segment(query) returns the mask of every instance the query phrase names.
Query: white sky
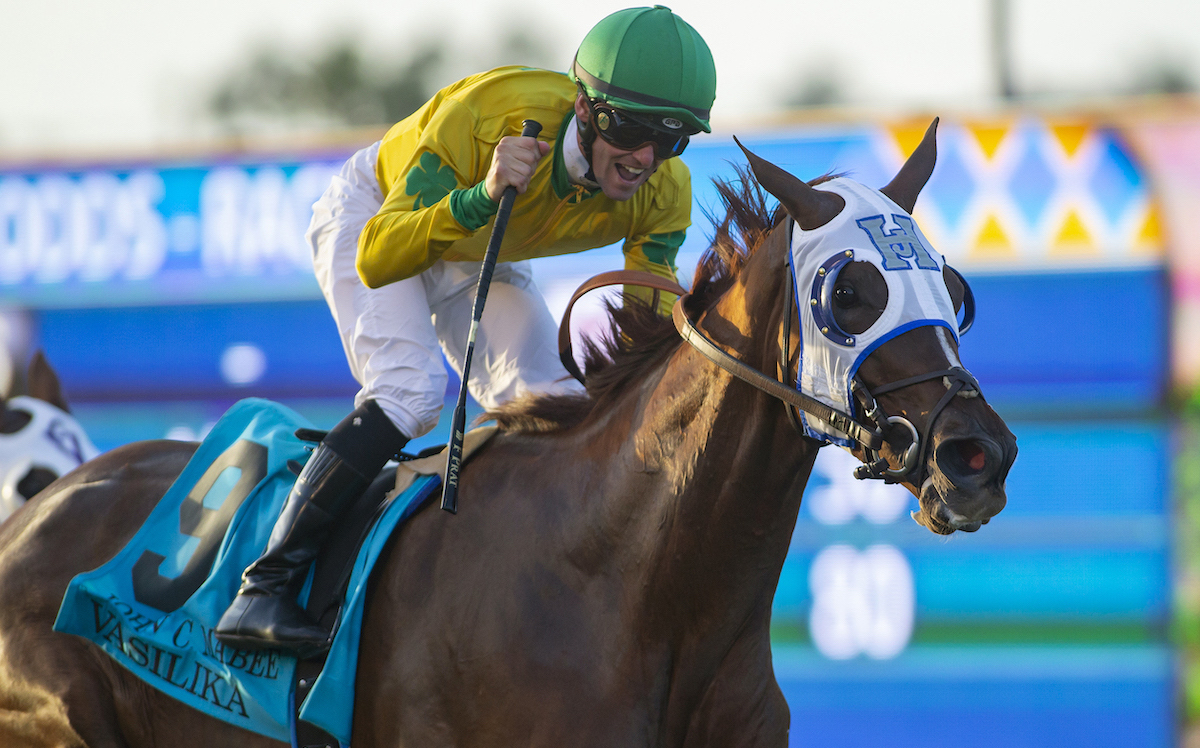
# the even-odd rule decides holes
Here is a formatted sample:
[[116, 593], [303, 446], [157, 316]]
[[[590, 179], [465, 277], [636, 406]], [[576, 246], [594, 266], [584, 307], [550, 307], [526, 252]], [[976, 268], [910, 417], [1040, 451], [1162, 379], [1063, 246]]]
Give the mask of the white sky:
[[[402, 52], [405, 46], [440, 29], [462, 45], [486, 46], [494, 30], [528, 22], [530, 30], [551, 35], [546, 45], [559, 50], [564, 70], [580, 38], [601, 16], [635, 2], [556, 0], [451, 0], [447, 3], [404, 0], [212, 0], [183, 3], [175, 0], [2, 0], [0, 12], [0, 157], [157, 149], [208, 135], [197, 107], [211, 81], [266, 39], [282, 47], [318, 46], [337, 32], [356, 35], [373, 49]], [[819, 3], [796, 0], [677, 0], [669, 5], [699, 31], [711, 45], [718, 68], [717, 124], [757, 117], [777, 109], [778, 91], [823, 68], [834, 70], [852, 106], [869, 108], [971, 110], [994, 104], [988, 29], [988, 0], [835, 0]], [[1179, 60], [1200, 83], [1200, 0], [1011, 0], [1016, 83], [1020, 89], [1085, 94], [1128, 86], [1136, 69], [1163, 57]]]

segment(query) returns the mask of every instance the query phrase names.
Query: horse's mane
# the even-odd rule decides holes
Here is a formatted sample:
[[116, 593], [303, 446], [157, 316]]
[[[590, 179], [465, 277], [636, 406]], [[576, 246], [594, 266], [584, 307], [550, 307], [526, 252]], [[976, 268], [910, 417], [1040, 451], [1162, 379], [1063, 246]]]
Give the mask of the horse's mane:
[[[609, 319], [608, 330], [597, 340], [584, 340], [584, 367], [587, 394], [533, 396], [518, 399], [485, 414], [484, 419], [496, 421], [501, 430], [520, 433], [561, 431], [579, 424], [674, 352], [682, 342], [670, 319], [659, 314], [646, 301], [623, 295], [621, 304], [606, 302]], [[781, 207], [768, 208], [767, 195], [746, 167], [736, 166], [738, 178], [732, 181], [719, 178], [713, 180], [725, 212], [719, 222], [709, 210], [706, 215], [716, 227], [710, 246], [704, 251], [695, 271], [688, 309], [693, 314], [708, 308], [733, 284], [745, 263], [785, 214]]]

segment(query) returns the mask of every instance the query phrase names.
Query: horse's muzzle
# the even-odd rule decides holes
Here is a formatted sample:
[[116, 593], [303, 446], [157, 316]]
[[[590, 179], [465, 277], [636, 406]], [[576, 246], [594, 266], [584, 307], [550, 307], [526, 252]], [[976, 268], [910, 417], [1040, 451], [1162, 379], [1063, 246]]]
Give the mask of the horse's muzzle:
[[919, 494], [920, 510], [912, 515], [915, 521], [936, 533], [946, 535], [957, 531], [974, 532], [1002, 510], [1007, 502], [1005, 486], [1007, 475], [1015, 459], [1017, 450], [1015, 437], [1005, 428], [999, 433], [989, 432], [977, 426], [970, 429], [950, 429], [937, 435], [925, 479]]

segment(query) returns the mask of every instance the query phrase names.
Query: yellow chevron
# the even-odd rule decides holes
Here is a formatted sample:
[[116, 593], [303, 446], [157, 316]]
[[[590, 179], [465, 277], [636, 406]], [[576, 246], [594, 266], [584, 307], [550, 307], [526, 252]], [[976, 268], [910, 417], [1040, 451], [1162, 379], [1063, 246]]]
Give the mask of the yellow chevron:
[[1158, 210], [1156, 205], [1152, 203], [1148, 207], [1145, 217], [1135, 239], [1134, 252], [1140, 255], [1156, 256], [1161, 255], [1164, 243], [1162, 229]]
[[1065, 123], [1050, 126], [1051, 131], [1069, 159], [1072, 159], [1088, 134], [1091, 128], [1089, 124], [1071, 123]]
[[893, 125], [888, 128], [891, 135], [902, 155], [902, 159], [907, 159], [920, 143], [929, 125], [927, 122], [915, 122]]
[[1010, 128], [1007, 124], [998, 125], [981, 123], [968, 126], [989, 162], [994, 156]]
[[1069, 255], [1096, 254], [1096, 248], [1094, 240], [1077, 211], [1073, 209], [1068, 212], [1055, 237], [1050, 253], [1056, 255]]
[[995, 215], [988, 215], [976, 238], [970, 254], [971, 259], [989, 260], [1014, 258], [1016, 253], [1009, 238]]

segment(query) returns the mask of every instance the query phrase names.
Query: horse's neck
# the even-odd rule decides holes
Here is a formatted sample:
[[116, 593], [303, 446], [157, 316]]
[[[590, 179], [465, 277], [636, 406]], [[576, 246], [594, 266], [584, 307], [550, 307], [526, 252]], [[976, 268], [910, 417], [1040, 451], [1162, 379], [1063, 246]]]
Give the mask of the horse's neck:
[[[654, 488], [628, 500], [649, 503], [649, 516], [642, 516], [642, 537], [653, 545], [650, 590], [698, 616], [711, 609], [713, 616], [752, 615], [755, 608], [768, 608], [795, 524], [801, 493], [816, 454], [816, 447], [792, 430], [782, 403], [725, 374], [686, 345], [664, 367], [660, 376], [642, 386], [640, 416], [632, 422], [632, 461]], [[773, 375], [781, 311], [773, 309], [771, 299], [753, 301], [741, 286], [733, 288], [700, 324], [712, 339], [731, 344], [742, 361]]]

